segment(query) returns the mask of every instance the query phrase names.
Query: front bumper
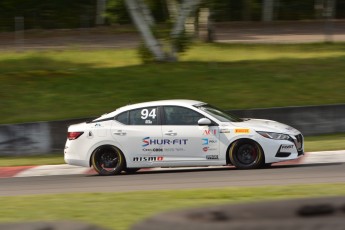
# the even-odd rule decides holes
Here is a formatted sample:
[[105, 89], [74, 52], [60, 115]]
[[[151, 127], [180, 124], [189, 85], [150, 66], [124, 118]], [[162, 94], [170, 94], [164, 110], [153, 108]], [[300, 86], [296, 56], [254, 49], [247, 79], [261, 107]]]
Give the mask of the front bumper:
[[262, 147], [265, 154], [265, 163], [271, 163], [284, 161], [293, 160], [298, 158], [304, 155], [304, 141], [302, 133], [294, 136], [290, 135], [291, 138], [288, 140], [276, 140], [270, 139], [263, 137], [259, 137], [257, 141], [261, 144]]

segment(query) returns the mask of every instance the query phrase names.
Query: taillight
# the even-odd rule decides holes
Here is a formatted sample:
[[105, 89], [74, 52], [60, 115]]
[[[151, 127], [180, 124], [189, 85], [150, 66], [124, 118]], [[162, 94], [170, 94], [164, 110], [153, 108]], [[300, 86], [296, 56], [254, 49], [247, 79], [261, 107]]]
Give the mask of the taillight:
[[68, 132], [67, 138], [70, 140], [74, 140], [80, 137], [84, 132]]

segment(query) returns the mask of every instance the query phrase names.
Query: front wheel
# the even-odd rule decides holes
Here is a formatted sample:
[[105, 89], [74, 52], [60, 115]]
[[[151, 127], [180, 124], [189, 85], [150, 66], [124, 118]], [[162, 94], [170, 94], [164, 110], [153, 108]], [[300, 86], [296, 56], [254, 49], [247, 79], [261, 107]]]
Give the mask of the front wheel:
[[263, 166], [265, 161], [263, 152], [260, 146], [255, 142], [251, 140], [238, 140], [232, 145], [229, 151], [229, 157], [231, 162], [236, 168], [243, 169], [248, 169], [259, 168]]
[[123, 156], [120, 150], [113, 146], [108, 145], [106, 146], [102, 146], [95, 150], [93, 154], [92, 155], [92, 164], [94, 168], [99, 174], [104, 176], [109, 175], [115, 175], [121, 173], [121, 172], [124, 167], [124, 162]]

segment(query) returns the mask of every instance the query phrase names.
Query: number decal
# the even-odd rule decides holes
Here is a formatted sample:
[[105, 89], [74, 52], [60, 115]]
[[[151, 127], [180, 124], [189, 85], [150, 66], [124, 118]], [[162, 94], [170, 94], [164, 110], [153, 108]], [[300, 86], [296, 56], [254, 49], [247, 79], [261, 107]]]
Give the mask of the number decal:
[[150, 113], [149, 112], [149, 117], [152, 117], [150, 118], [155, 119], [156, 115], [156, 109], [152, 109]]
[[143, 109], [141, 112], [141, 116], [142, 114], [141, 119], [146, 119], [148, 116], [148, 110], [147, 109]]
[[157, 118], [156, 117], [156, 109], [152, 109], [149, 113], [148, 109], [143, 109], [141, 112], [141, 119], [147, 119], [149, 117], [153, 119]]

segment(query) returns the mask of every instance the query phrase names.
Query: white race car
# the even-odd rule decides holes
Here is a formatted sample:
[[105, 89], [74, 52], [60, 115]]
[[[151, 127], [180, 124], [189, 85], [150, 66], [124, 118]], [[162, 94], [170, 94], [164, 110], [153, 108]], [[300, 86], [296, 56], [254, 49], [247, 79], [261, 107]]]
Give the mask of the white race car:
[[111, 175], [118, 174], [124, 171], [129, 173], [137, 171], [141, 168], [158, 167], [214, 166], [231, 165], [241, 169], [259, 168], [272, 163], [296, 159], [304, 154], [303, 136], [299, 131], [287, 125], [270, 120], [248, 119], [239, 118], [213, 106], [199, 101], [187, 100], [164, 100], [130, 105], [122, 107], [108, 114], [102, 116], [90, 122], [72, 125], [68, 129], [68, 137], [65, 148], [64, 155], [65, 162], [72, 165], [92, 167], [101, 175]]

